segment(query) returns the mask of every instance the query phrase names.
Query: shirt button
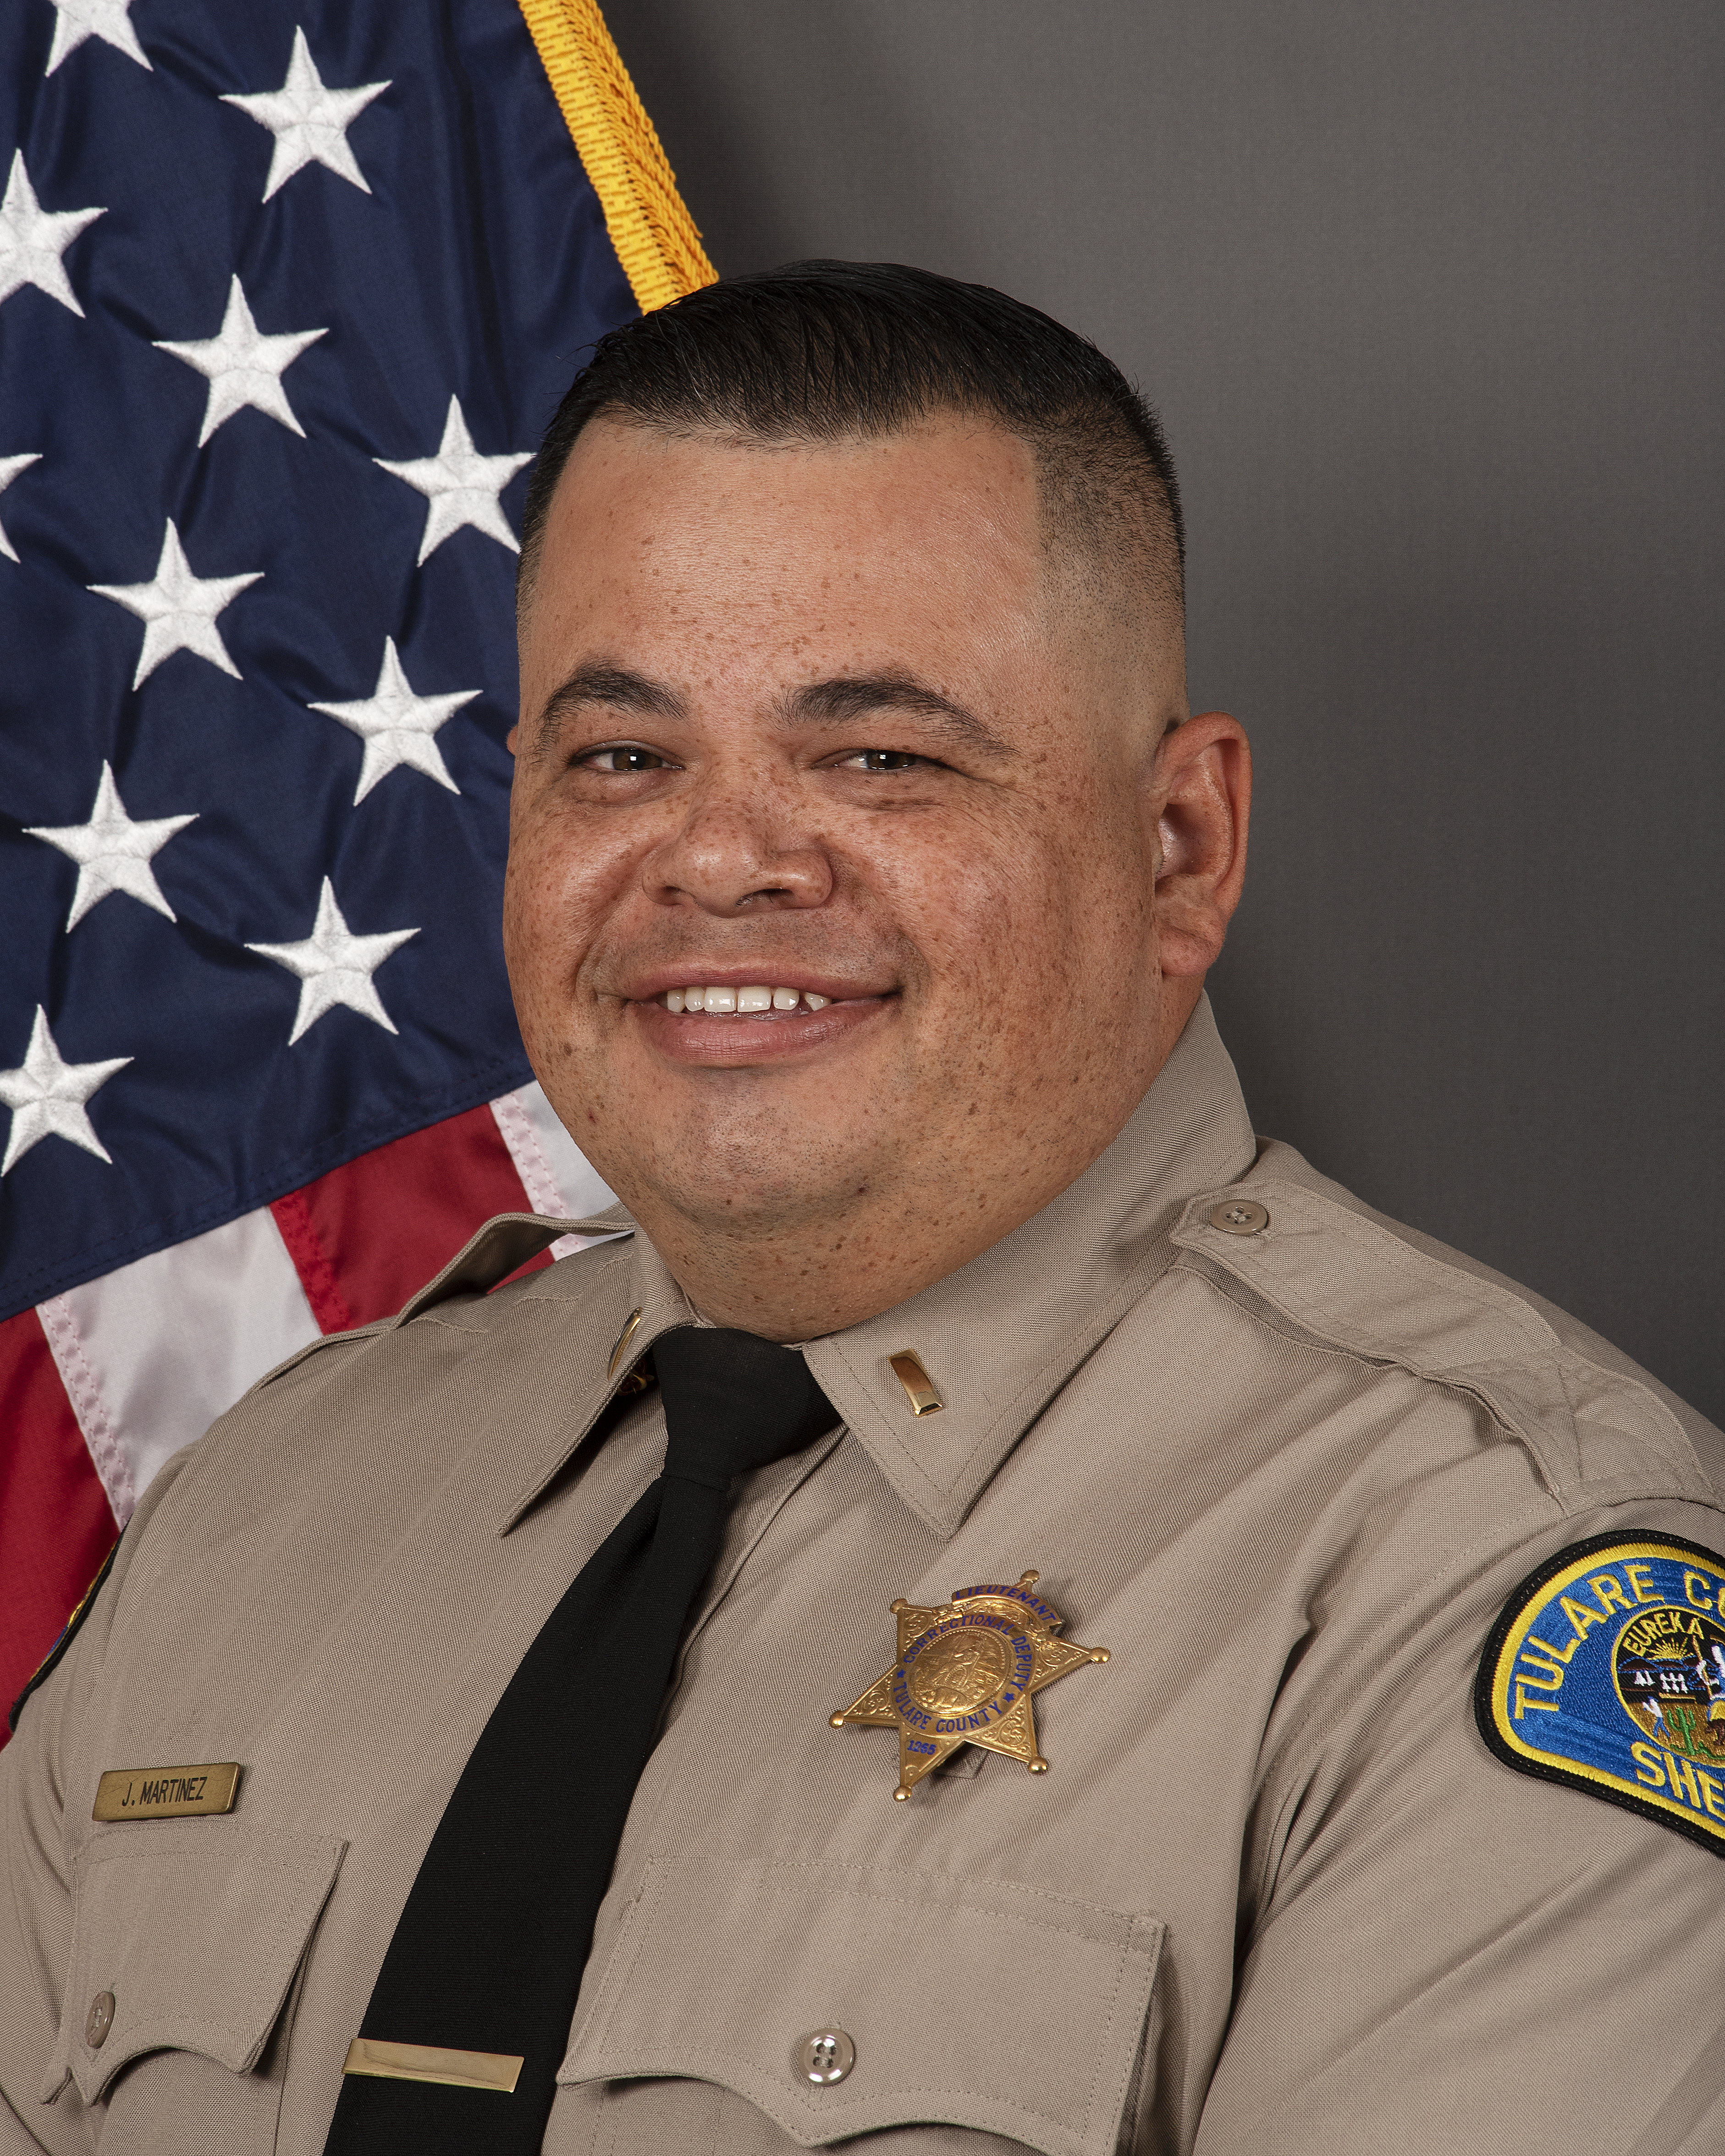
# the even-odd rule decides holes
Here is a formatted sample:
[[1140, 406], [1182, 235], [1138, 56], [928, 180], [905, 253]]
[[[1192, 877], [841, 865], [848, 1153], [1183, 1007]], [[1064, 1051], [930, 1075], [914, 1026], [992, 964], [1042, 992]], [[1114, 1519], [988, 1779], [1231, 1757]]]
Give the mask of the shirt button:
[[115, 2017], [116, 2004], [114, 1994], [105, 1990], [96, 1994], [91, 2001], [85, 2023], [85, 2035], [87, 2046], [93, 2050], [100, 2047], [111, 2029]]
[[1212, 1208], [1206, 1217], [1211, 1227], [1235, 1235], [1255, 1235], [1269, 1225], [1270, 1215], [1262, 1205], [1250, 1200], [1233, 1199]]
[[843, 2081], [850, 2072], [855, 2062], [855, 2049], [850, 2036], [841, 2030], [826, 2029], [810, 2034], [798, 2046], [797, 2062], [800, 2072], [812, 2085], [829, 2086]]

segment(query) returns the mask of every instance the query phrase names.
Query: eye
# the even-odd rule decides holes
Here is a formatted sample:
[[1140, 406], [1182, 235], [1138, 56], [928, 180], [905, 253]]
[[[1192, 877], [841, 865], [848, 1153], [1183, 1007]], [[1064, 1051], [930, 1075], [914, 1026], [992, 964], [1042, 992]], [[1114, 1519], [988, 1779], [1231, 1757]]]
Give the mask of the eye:
[[597, 771], [619, 773], [648, 772], [666, 767], [666, 760], [650, 750], [634, 744], [610, 745], [590, 752], [577, 760], [582, 767]]
[[855, 752], [844, 762], [864, 771], [876, 773], [898, 773], [930, 764], [932, 760], [910, 752], [877, 749], [869, 749]]

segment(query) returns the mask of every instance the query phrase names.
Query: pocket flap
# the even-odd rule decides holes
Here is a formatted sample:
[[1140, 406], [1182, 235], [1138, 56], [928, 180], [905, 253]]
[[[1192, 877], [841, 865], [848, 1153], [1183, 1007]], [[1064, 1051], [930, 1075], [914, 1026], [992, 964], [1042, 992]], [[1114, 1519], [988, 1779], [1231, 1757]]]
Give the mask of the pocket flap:
[[[1018, 1885], [886, 1870], [671, 1856], [650, 1862], [557, 2076], [563, 2084], [668, 2076], [712, 2081], [744, 2097], [805, 2148], [891, 2127], [947, 2123], [1007, 2137], [1050, 2156], [1113, 2156], [1143, 2031], [1164, 1928], [1155, 1919], [1074, 1902]], [[844, 2032], [855, 2060], [841, 2082], [818, 2087], [799, 2061], [800, 2046], [822, 2030]]]
[[[51, 2102], [69, 2074], [86, 2104], [99, 2099], [119, 2068], [145, 2052], [167, 2048], [198, 2053], [237, 2073], [255, 2066], [345, 1854], [346, 1842], [259, 1833], [224, 1822], [128, 1825], [90, 1842], [78, 1861], [73, 1946], [59, 2039], [42, 2097]], [[111, 2023], [98, 2046], [85, 2040], [91, 2004], [102, 1994], [112, 1994]]]

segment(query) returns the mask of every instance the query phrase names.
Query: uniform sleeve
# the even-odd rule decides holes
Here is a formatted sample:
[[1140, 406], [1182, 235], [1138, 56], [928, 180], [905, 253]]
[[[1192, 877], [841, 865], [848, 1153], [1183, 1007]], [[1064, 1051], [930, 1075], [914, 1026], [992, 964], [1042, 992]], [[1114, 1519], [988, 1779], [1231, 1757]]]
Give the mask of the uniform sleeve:
[[1356, 1615], [1352, 1644], [1301, 1684], [1265, 1780], [1235, 2009], [1201, 2120], [1195, 2156], [1453, 2155], [1487, 2148], [1632, 2151], [1638, 2156], [1725, 2147], [1725, 2067], [1717, 2063], [1719, 2004], [1725, 1996], [1725, 1860], [1717, 1849], [1584, 1789], [1517, 1771], [1489, 1748], [1475, 1721], [1474, 1691], [1482, 1649], [1521, 1583], [1558, 1551], [1601, 1533], [1656, 1532], [1722, 1548], [1721, 1517], [1697, 1505], [1632, 1505], [1559, 1522], [1497, 1558], [1418, 1571], [1416, 1549], [1402, 1553], [1404, 1592]]
[[57, 1765], [67, 1710], [85, 1687], [95, 1627], [105, 1620], [99, 1602], [53, 1676], [27, 1700], [15, 1737], [0, 1757], [0, 1864], [3, 1864], [5, 1922], [0, 1928], [0, 2156], [42, 2149], [69, 2153], [88, 2146], [81, 2123], [73, 2128], [68, 2108], [40, 2101], [58, 2035], [64, 1982], [72, 1945], [72, 1902], [63, 1853], [64, 1788]]
[[154, 1510], [164, 1498], [187, 1455], [182, 1454], [160, 1471], [123, 1537], [114, 1563], [57, 1667], [23, 1703], [16, 1732], [0, 1756], [0, 2156], [46, 2150], [56, 2156], [83, 2156], [94, 2144], [90, 2116], [65, 2093], [54, 2103], [42, 2101], [58, 2035], [73, 1938], [74, 1899], [66, 1835], [69, 1767], [116, 1618], [124, 1602], [126, 1577]]

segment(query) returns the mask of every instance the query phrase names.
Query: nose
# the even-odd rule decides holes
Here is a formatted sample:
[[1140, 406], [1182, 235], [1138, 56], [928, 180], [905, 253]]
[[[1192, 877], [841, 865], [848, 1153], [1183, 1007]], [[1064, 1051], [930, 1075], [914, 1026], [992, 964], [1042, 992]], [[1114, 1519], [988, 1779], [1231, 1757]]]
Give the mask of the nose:
[[649, 897], [660, 905], [691, 906], [721, 917], [734, 917], [753, 911], [818, 907], [831, 896], [834, 870], [824, 847], [798, 831], [795, 803], [782, 786], [757, 771], [738, 769], [726, 774], [713, 773], [694, 792], [680, 828], [643, 863], [644, 884]]

